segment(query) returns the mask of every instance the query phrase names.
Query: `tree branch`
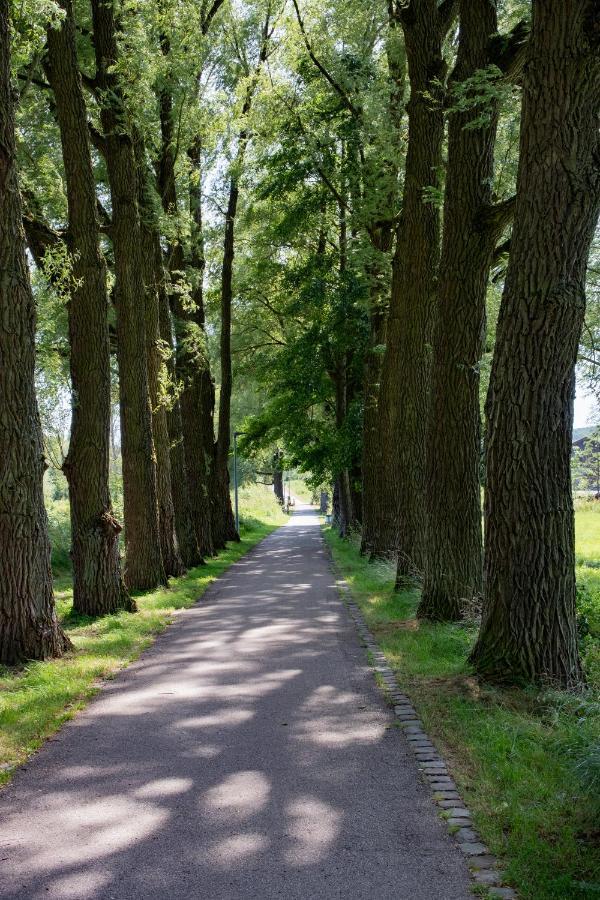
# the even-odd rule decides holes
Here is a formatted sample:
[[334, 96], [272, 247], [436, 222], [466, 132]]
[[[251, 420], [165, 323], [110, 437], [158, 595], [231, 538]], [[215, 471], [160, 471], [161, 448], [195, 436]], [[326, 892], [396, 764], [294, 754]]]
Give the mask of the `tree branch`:
[[490, 204], [480, 210], [476, 218], [474, 225], [477, 230], [484, 231], [489, 231], [491, 237], [496, 241], [506, 227], [512, 222], [514, 215], [516, 200], [514, 195], [506, 200], [494, 204]]
[[442, 41], [445, 39], [453, 24], [458, 14], [458, 0], [441, 0], [438, 9], [438, 25], [439, 31]]
[[295, 10], [302, 37], [309, 56], [315, 66], [338, 95], [339, 95], [347, 109], [351, 112], [354, 117], [358, 119], [362, 118], [362, 111], [356, 106], [343, 88], [333, 77], [315, 54], [310, 41], [306, 32], [304, 22], [301, 15], [297, 0], [292, 0]]
[[508, 81], [516, 81], [521, 75], [528, 51], [530, 28], [529, 22], [521, 19], [507, 35], [494, 35], [491, 40], [489, 50], [490, 62], [498, 67]]
[[211, 6], [206, 13], [202, 12], [201, 29], [202, 36], [206, 36], [209, 30], [213, 20], [220, 7], [223, 5], [224, 0], [214, 0]]

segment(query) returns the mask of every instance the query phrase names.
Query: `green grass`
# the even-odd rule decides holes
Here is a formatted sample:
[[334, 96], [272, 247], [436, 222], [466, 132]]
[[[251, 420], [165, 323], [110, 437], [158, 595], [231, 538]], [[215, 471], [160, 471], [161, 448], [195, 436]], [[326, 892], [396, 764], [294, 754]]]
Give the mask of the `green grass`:
[[588, 500], [576, 500], [576, 551], [580, 628], [584, 634], [582, 645], [582, 656], [590, 681], [600, 687], [600, 501]]
[[61, 659], [44, 662], [32, 662], [20, 668], [0, 668], [0, 784], [8, 781], [15, 766], [21, 764], [98, 690], [100, 680], [109, 677], [135, 659], [171, 621], [175, 611], [191, 606], [224, 570], [276, 527], [287, 520], [274, 499], [257, 485], [240, 491], [240, 519], [241, 543], [232, 544], [215, 558], [177, 579], [172, 579], [168, 588], [136, 595], [139, 611], [134, 614], [124, 612], [97, 619], [74, 617], [71, 611], [72, 589], [70, 577], [64, 574], [55, 580], [55, 593], [58, 613], [74, 645], [74, 650]]
[[[581, 697], [557, 692], [501, 691], [481, 686], [470, 674], [465, 658], [477, 632], [473, 624], [439, 625], [420, 623], [415, 619], [418, 592], [393, 593], [393, 568], [388, 564], [370, 563], [360, 557], [356, 542], [340, 540], [331, 528], [324, 531], [338, 568], [346, 578], [370, 628], [408, 695], [413, 699], [430, 735], [445, 755], [464, 798], [473, 813], [474, 823], [488, 846], [504, 861], [507, 881], [517, 888], [523, 900], [589, 900], [600, 896], [600, 684]], [[584, 536], [578, 546], [580, 575], [588, 578], [587, 563], [600, 549], [593, 536], [600, 519], [594, 510], [578, 529]], [[589, 589], [589, 606], [594, 615], [598, 612], [600, 596]], [[597, 647], [599, 643], [591, 634], [587, 639]]]

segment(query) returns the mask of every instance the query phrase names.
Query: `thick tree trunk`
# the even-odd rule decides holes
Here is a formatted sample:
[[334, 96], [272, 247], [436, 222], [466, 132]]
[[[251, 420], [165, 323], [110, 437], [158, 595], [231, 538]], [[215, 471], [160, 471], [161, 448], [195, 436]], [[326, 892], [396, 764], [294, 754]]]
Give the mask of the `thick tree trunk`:
[[[397, 211], [398, 177], [403, 140], [402, 129], [406, 75], [406, 56], [399, 19], [394, 4], [390, 2], [386, 46], [386, 54], [390, 79], [390, 89], [388, 106], [390, 122], [394, 130], [392, 154], [384, 166], [383, 196], [387, 199], [382, 209], [376, 209], [374, 217], [367, 230], [372, 247], [372, 259], [366, 268], [369, 284], [369, 343], [365, 358], [363, 377], [362, 504], [361, 555], [377, 554], [377, 517], [387, 491], [386, 479], [381, 469], [378, 402], [380, 389], [383, 355], [385, 349], [389, 300], [389, 266], [388, 257], [393, 248], [394, 227], [393, 222]], [[383, 190], [377, 179], [369, 190], [375, 196]]]
[[[497, 232], [486, 225], [483, 212], [490, 205], [497, 118], [495, 104], [485, 109], [477, 106], [465, 112], [451, 111], [449, 119], [448, 156], [445, 195], [443, 240], [438, 283], [438, 312], [433, 348], [432, 392], [426, 443], [427, 483], [426, 495], [427, 547], [424, 587], [418, 615], [438, 620], [460, 619], [465, 602], [482, 593], [482, 528], [481, 524], [479, 368], [485, 334], [487, 280]], [[497, 30], [496, 4], [487, 0], [462, 0], [460, 8], [460, 31], [458, 55], [451, 82], [457, 85], [488, 65], [490, 38]], [[474, 121], [484, 113], [489, 119], [479, 127], [473, 127]]]
[[177, 577], [185, 573], [185, 569], [179, 550], [175, 529], [175, 515], [172, 494], [170, 451], [166, 404], [168, 399], [163, 391], [166, 371], [165, 349], [160, 336], [160, 295], [166, 293], [165, 274], [162, 263], [162, 255], [158, 225], [155, 220], [154, 207], [144, 154], [143, 144], [140, 140], [136, 145], [141, 223], [142, 255], [144, 264], [144, 279], [146, 291], [145, 325], [149, 390], [152, 413], [152, 430], [156, 457], [157, 485], [161, 555], [166, 574]]
[[188, 156], [192, 169], [189, 188], [189, 199], [191, 223], [191, 241], [190, 264], [195, 280], [192, 292], [194, 308], [188, 316], [188, 329], [193, 329], [196, 338], [191, 344], [197, 348], [193, 358], [188, 354], [181, 367], [185, 375], [181, 401], [184, 424], [184, 438], [190, 470], [197, 488], [196, 519], [200, 545], [208, 555], [215, 552], [212, 524], [214, 501], [212, 479], [212, 472], [214, 464], [214, 424], [215, 390], [208, 353], [205, 326], [204, 297], [203, 284], [205, 265], [203, 233], [201, 151], [199, 140], [195, 140], [188, 152]]
[[60, 131], [67, 190], [69, 218], [69, 243], [72, 253], [74, 286], [68, 307], [69, 317], [70, 367], [72, 390], [72, 417], [69, 450], [63, 468], [68, 480], [71, 517], [73, 576], [73, 608], [80, 613], [93, 616], [110, 613], [119, 608], [136, 609], [128, 595], [121, 575], [118, 537], [121, 527], [114, 518], [109, 491], [110, 395], [110, 354], [105, 263], [100, 252], [94, 177], [88, 136], [87, 113], [78, 70], [72, 1], [60, 0], [65, 15], [60, 28], [49, 28], [47, 36], [48, 52], [46, 70], [53, 92]]
[[436, 0], [413, 0], [407, 8], [401, 7], [398, 12], [404, 30], [410, 86], [410, 98], [407, 106], [408, 122], [408, 146], [406, 159], [402, 211], [393, 263], [391, 297], [378, 407], [381, 456], [381, 476], [385, 482], [373, 533], [373, 554], [379, 556], [398, 555], [398, 576], [400, 582], [422, 570], [424, 546], [425, 438], [430, 382], [431, 348], [435, 308], [435, 283], [439, 256], [440, 216], [436, 203], [425, 201], [425, 188], [439, 188], [444, 125], [439, 85], [445, 81], [445, 64], [442, 57], [443, 28]]
[[[197, 544], [192, 512], [187, 469], [186, 465], [181, 412], [179, 401], [176, 397], [166, 411], [170, 448], [171, 484], [174, 513], [175, 531], [182, 560], [187, 569], [202, 565], [204, 561]], [[167, 367], [170, 380], [173, 384], [176, 378], [174, 343], [168, 297], [166, 291], [160, 291], [159, 296], [159, 317], [161, 338], [168, 354]], [[162, 257], [157, 260], [157, 265], [163, 266]]]
[[524, 75], [517, 196], [510, 258], [498, 325], [487, 408], [487, 455], [485, 517], [485, 604], [480, 634], [471, 659], [478, 673], [489, 680], [514, 682], [548, 680], [571, 687], [581, 681], [575, 615], [574, 516], [571, 495], [570, 466], [575, 364], [585, 308], [584, 286], [587, 258], [600, 207], [600, 146], [597, 126], [600, 107], [599, 5], [589, 0], [534, 0], [529, 56]]
[[[212, 534], [211, 470], [213, 463], [214, 425], [214, 390], [207, 353], [204, 325], [203, 290], [204, 256], [203, 251], [200, 146], [196, 139], [189, 151], [189, 158], [192, 169], [190, 183], [198, 178], [198, 183], [190, 188], [190, 210], [192, 227], [190, 260], [195, 278], [192, 294], [194, 305], [193, 310], [182, 303], [178, 291], [174, 292], [172, 301], [177, 349], [176, 360], [176, 372], [180, 387], [180, 413], [190, 508], [198, 547], [202, 556], [212, 556], [215, 550]], [[172, 95], [167, 87], [160, 92], [161, 150], [158, 180], [163, 209], [167, 215], [176, 215], [178, 206], [175, 167], [175, 140], [173, 130]], [[176, 285], [181, 279], [186, 262], [181, 239], [176, 239], [169, 249], [169, 268], [172, 282]]]
[[53, 598], [49, 540], [42, 486], [44, 463], [42, 436], [36, 400], [34, 378], [35, 352], [35, 306], [30, 285], [26, 259], [16, 161], [13, 98], [10, 80], [10, 45], [9, 2], [0, 0], [0, 390], [0, 569], [2, 576], [0, 591], [0, 662], [10, 664], [26, 659], [40, 659], [60, 655], [71, 645], [57, 622]]
[[150, 589], [167, 582], [161, 555], [156, 466], [152, 432], [152, 419], [146, 357], [145, 294], [135, 155], [131, 136], [127, 130], [126, 117], [118, 76], [114, 69], [117, 58], [117, 40], [113, 6], [98, 0], [92, 0], [93, 26], [97, 68], [96, 79], [105, 101], [100, 109], [112, 203], [112, 238], [115, 261], [117, 329], [117, 354], [119, 374], [126, 556], [125, 579], [130, 589]]

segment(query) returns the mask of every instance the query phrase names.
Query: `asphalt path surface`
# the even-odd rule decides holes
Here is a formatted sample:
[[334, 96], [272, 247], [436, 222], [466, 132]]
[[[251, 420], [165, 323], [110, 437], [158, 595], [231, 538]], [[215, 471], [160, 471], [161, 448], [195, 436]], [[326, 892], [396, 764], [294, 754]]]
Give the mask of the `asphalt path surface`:
[[139, 660], [106, 684], [96, 699], [37, 754], [0, 795], [0, 897], [15, 900], [50, 898], [114, 900], [255, 898], [417, 900], [466, 900], [470, 897], [467, 865], [437, 816], [429, 791], [377, 686], [353, 626], [337, 592], [314, 512], [301, 507], [292, 518], [225, 573], [194, 607], [177, 615], [174, 623]]

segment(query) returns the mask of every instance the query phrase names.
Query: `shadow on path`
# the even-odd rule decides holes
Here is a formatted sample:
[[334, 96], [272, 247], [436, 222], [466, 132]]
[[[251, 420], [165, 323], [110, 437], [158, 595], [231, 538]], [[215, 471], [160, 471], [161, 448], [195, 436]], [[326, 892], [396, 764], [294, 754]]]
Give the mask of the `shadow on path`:
[[0, 897], [15, 900], [54, 898], [137, 900], [153, 898], [303, 898], [376, 898], [382, 900], [466, 900], [470, 895], [467, 865], [437, 818], [427, 787], [419, 783], [416, 766], [378, 691], [347, 614], [335, 589], [315, 514], [306, 507], [223, 575], [194, 607], [178, 615], [176, 621], [137, 662], [104, 687], [99, 697], [50, 741], [0, 796]]

